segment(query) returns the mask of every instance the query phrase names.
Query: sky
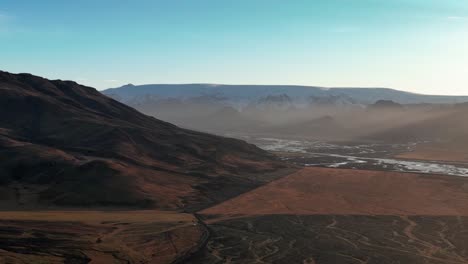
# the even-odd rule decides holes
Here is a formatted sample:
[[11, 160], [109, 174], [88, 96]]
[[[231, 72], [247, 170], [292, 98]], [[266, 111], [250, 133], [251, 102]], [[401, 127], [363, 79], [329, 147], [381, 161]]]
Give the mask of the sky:
[[420, 93], [433, 94], [468, 95], [468, 0], [220, 0], [79, 0], [75, 1], [53, 0], [0, 0], [0, 70], [17, 73], [26, 72], [50, 78], [71, 80], [100, 89], [120, 86], [124, 84], [177, 83], [262, 84], [282, 84], [336, 87], [386, 87]]

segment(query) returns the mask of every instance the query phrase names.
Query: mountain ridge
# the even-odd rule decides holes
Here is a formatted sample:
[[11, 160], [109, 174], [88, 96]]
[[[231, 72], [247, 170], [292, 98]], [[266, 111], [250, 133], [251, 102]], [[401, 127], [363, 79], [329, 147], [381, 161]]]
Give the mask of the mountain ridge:
[[118, 97], [125, 102], [143, 95], [157, 95], [163, 98], [187, 98], [199, 96], [215, 95], [229, 99], [236, 100], [249, 98], [255, 100], [273, 95], [285, 94], [292, 97], [315, 96], [348, 96], [354, 99], [359, 103], [370, 104], [378, 100], [391, 100], [402, 104], [419, 103], [458, 103], [468, 101], [468, 96], [429, 95], [410, 92], [389, 88], [383, 88], [335, 87], [304, 86], [300, 85], [234, 85], [194, 83], [192, 84], [156, 84], [134, 85], [126, 85], [119, 87], [106, 89], [102, 91], [105, 94]]
[[250, 188], [259, 183], [247, 176], [258, 172], [267, 173], [283, 166], [274, 156], [252, 145], [242, 141], [188, 130], [143, 114], [132, 108], [103, 95], [93, 88], [80, 85], [70, 81], [50, 80], [29, 74], [13, 74], [0, 71], [0, 176], [3, 207], [46, 206], [130, 206], [175, 209], [213, 200], [212, 193], [202, 193], [205, 184], [232, 184], [232, 195], [236, 194], [235, 188]]

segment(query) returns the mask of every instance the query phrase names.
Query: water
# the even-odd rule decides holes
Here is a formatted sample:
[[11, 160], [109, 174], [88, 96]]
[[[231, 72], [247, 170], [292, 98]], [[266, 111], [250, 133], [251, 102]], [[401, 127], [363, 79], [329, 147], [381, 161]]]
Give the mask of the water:
[[389, 144], [369, 144], [341, 145], [317, 141], [280, 139], [274, 138], [248, 138], [247, 140], [266, 150], [271, 151], [280, 152], [283, 160], [287, 160], [303, 166], [316, 166], [334, 168], [363, 169], [371, 169], [392, 171], [421, 173], [460, 176], [468, 176], [468, 166], [450, 164], [438, 162], [402, 160], [391, 158], [394, 154], [411, 150], [417, 143], [391, 145]]

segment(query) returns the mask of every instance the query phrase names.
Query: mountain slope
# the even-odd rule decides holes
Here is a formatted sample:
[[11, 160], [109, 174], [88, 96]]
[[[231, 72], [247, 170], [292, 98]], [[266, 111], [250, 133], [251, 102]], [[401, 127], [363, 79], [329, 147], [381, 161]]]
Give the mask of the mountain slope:
[[245, 142], [182, 129], [170, 124], [142, 114], [131, 108], [100, 94], [94, 89], [68, 81], [51, 81], [28, 74], [12, 74], [0, 71], [0, 163], [1, 199], [4, 206], [48, 206], [55, 205], [70, 206], [140, 206], [164, 208], [180, 208], [195, 203], [214, 199], [210, 194], [202, 193], [203, 186], [224, 179], [234, 187], [255, 185], [254, 181], [244, 176], [252, 173], [273, 171], [282, 165], [267, 153]]
[[457, 105], [442, 109], [435, 109], [428, 115], [424, 118], [417, 119], [404, 125], [399, 125], [373, 133], [368, 134], [363, 136], [363, 138], [375, 140], [388, 143], [397, 143], [418, 142], [417, 146], [409, 152], [399, 154], [397, 158], [428, 160], [433, 161], [437, 160], [439, 161], [460, 162], [464, 163], [468, 162], [468, 124], [465, 119], [468, 114], [468, 109], [466, 103]]
[[368, 138], [391, 142], [426, 141], [443, 143], [455, 147], [458, 145], [458, 147], [463, 148], [468, 145], [468, 125], [466, 122], [466, 117], [468, 113], [468, 107], [463, 104], [458, 104], [446, 109], [434, 110], [432, 111], [430, 116], [427, 117], [402, 126], [398, 126], [369, 135]]

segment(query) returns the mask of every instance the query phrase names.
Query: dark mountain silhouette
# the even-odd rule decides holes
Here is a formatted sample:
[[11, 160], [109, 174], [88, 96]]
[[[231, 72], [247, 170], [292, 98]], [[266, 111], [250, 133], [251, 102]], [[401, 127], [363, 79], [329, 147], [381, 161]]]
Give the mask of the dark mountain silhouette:
[[370, 110], [403, 110], [403, 106], [402, 105], [391, 100], [378, 100], [373, 104], [369, 105], [368, 108]]
[[247, 176], [259, 172], [264, 173], [283, 166], [267, 153], [254, 146], [241, 141], [187, 130], [145, 115], [100, 93], [94, 89], [70, 81], [50, 80], [28, 74], [12, 74], [0, 71], [0, 182], [0, 195], [4, 205], [33, 207], [57, 205], [66, 206], [142, 206], [173, 209], [224, 198], [205, 191], [209, 184], [219, 187], [228, 186], [223, 196], [235, 195], [238, 188], [250, 188], [258, 183]]

